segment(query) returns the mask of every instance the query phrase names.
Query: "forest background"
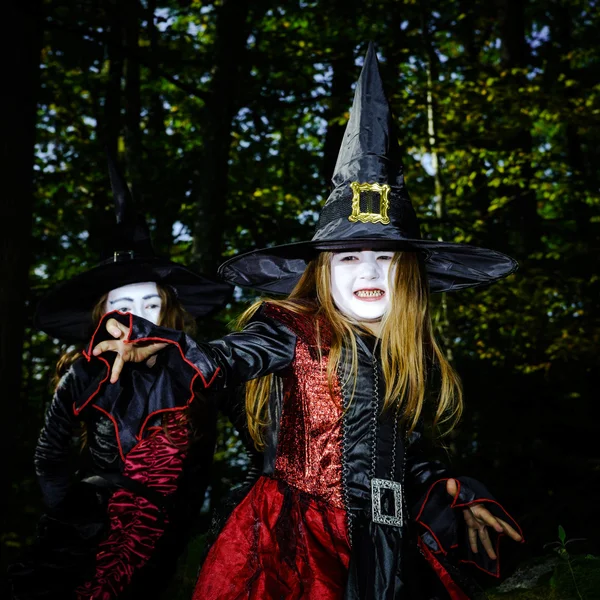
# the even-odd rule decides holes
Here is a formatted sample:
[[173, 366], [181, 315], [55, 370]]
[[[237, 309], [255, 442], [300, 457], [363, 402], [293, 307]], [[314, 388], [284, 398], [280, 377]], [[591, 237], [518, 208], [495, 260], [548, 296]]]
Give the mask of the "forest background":
[[[435, 297], [434, 312], [438, 332], [464, 381], [467, 407], [462, 424], [449, 443], [454, 468], [484, 480], [523, 526], [528, 542], [504, 555], [507, 570], [546, 554], [561, 525], [569, 537], [586, 539], [572, 553], [599, 553], [600, 523], [598, 384], [600, 321], [600, 84], [600, 12], [597, 0], [332, 0], [324, 1], [222, 0], [218, 2], [143, 0], [10, 0], [3, 5], [11, 58], [4, 64], [3, 156], [1, 330], [5, 502], [2, 567], [31, 543], [41, 507], [31, 457], [51, 394], [49, 382], [63, 345], [30, 327], [36, 302], [48, 288], [97, 262], [103, 230], [114, 222], [104, 146], [120, 158], [137, 201], [150, 223], [158, 252], [209, 273], [225, 258], [244, 250], [310, 238], [319, 208], [325, 198], [367, 41], [376, 41], [384, 82], [401, 132], [408, 185], [426, 237], [486, 246], [508, 253], [520, 261], [520, 271], [495, 286]], [[245, 463], [231, 426], [222, 421], [215, 478], [203, 515], [242, 477]], [[199, 324], [200, 338], [219, 336], [253, 296], [245, 290], [215, 321]]]

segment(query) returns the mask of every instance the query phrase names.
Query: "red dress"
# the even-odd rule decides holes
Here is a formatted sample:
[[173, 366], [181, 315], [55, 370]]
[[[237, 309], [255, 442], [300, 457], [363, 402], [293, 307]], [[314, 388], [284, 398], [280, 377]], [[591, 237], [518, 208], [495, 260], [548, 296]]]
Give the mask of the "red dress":
[[[374, 340], [358, 338], [356, 385], [344, 386], [343, 365], [349, 361], [347, 349], [342, 349], [342, 375], [334, 378], [331, 389], [327, 377], [330, 337], [326, 324], [320, 323], [318, 335], [311, 315], [300, 315], [273, 304], [264, 304], [244, 329], [209, 344], [198, 344], [181, 334], [150, 325], [130, 340], [151, 339], [171, 343], [205, 387], [223, 387], [273, 373], [263, 474], [229, 518], [205, 560], [194, 594], [194, 600], [278, 599], [283, 598], [410, 600], [468, 599], [447, 562], [472, 562], [496, 576], [499, 572], [498, 561], [491, 561], [483, 551], [473, 555], [465, 538], [466, 526], [460, 508], [485, 500], [489, 509], [518, 529], [517, 525], [480, 483], [468, 478], [460, 478], [459, 492], [453, 500], [445, 491], [448, 468], [423, 456], [422, 435], [407, 436], [381, 408], [377, 380], [382, 380], [380, 360]], [[393, 502], [383, 492], [376, 515], [373, 482], [395, 483]], [[390, 505], [396, 508], [391, 520]], [[500, 538], [491, 533], [497, 546]]]
[[[285, 374], [280, 434], [273, 477], [263, 476], [234, 511], [208, 556], [197, 584], [194, 599], [232, 598], [305, 598], [336, 599], [343, 595], [350, 556], [342, 483], [342, 399], [337, 381], [334, 397], [330, 395], [326, 372], [328, 355], [317, 358], [311, 336], [298, 337], [293, 362]], [[305, 322], [292, 320], [288, 323], [296, 329]]]

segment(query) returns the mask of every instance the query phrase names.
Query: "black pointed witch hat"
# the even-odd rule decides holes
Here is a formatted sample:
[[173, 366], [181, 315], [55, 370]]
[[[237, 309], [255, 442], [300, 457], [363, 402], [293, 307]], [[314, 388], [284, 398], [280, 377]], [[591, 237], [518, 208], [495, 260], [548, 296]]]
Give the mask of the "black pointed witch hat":
[[389, 105], [384, 92], [374, 45], [370, 43], [356, 89], [353, 104], [332, 180], [334, 188], [324, 204], [313, 240], [256, 250], [229, 259], [219, 269], [219, 274], [230, 283], [271, 293], [287, 294], [291, 292], [311, 259], [320, 251], [329, 250], [375, 249], [419, 251], [424, 257], [431, 292], [453, 291], [491, 283], [515, 271], [518, 265], [515, 260], [499, 252], [469, 245], [422, 239], [417, 218], [405, 184], [400, 148]]
[[56, 286], [39, 303], [35, 318], [35, 326], [52, 336], [68, 342], [79, 342], [87, 340], [92, 332], [92, 310], [102, 295], [114, 289], [131, 284], [152, 281], [172, 288], [183, 307], [194, 317], [206, 316], [220, 307], [231, 298], [232, 287], [224, 282], [198, 274], [181, 265], [156, 255], [152, 245], [149, 229], [143, 217], [136, 212], [134, 202], [126, 182], [113, 159], [109, 154], [108, 163], [115, 208], [116, 224], [106, 235], [100, 264]]

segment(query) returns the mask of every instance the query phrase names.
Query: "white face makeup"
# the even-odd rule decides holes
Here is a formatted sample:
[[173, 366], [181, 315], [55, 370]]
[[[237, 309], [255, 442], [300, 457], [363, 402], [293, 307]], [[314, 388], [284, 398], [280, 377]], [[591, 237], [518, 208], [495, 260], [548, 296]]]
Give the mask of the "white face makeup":
[[158, 324], [162, 305], [162, 301], [155, 282], [143, 282], [120, 287], [109, 292], [106, 304], [106, 312], [117, 310], [123, 312], [127, 312], [146, 319], [154, 324]]
[[371, 323], [380, 321], [390, 306], [391, 300], [391, 284], [395, 271], [395, 266], [391, 268], [394, 252], [388, 252], [363, 250], [359, 251], [334, 253], [331, 260], [331, 283], [333, 300], [339, 311], [353, 320], [364, 323]]

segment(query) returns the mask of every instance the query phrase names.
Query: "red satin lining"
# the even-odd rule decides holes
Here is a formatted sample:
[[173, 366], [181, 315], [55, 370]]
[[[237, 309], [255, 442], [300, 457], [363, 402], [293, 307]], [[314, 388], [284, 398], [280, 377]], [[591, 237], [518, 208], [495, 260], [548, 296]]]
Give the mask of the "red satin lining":
[[452, 600], [470, 600], [468, 596], [460, 589], [458, 585], [454, 582], [449, 574], [439, 562], [431, 551], [423, 541], [419, 537], [418, 544], [426, 559], [446, 589], [451, 599]]
[[[117, 597], [131, 581], [133, 574], [148, 562], [168, 523], [168, 519], [159, 508], [145, 498], [125, 489], [120, 489], [113, 494], [108, 504], [109, 530], [108, 537], [99, 544], [96, 560], [96, 569], [94, 577], [76, 590], [77, 599], [109, 600]], [[139, 443], [126, 457], [123, 474], [166, 496], [175, 492], [186, 454], [188, 439], [187, 420], [181, 416], [171, 416], [167, 424], [167, 432], [160, 430], [153, 432], [151, 436]]]
[[263, 476], [233, 512], [205, 560], [192, 600], [230, 600], [236, 598], [251, 600], [283, 598], [290, 600], [313, 598], [321, 600], [338, 600], [343, 597], [351, 551], [347, 539], [345, 510], [336, 508], [309, 496], [275, 479]]

